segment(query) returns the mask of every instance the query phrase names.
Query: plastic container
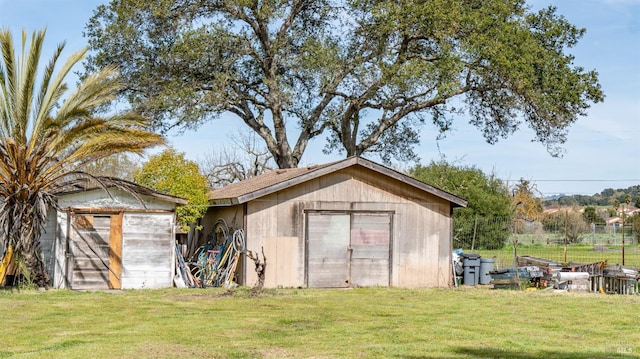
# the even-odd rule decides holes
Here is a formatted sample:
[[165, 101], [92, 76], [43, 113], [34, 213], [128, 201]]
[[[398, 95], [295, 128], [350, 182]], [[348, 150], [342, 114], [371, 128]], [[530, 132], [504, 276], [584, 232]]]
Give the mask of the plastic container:
[[491, 277], [489, 273], [489, 272], [493, 271], [494, 268], [495, 258], [480, 258], [480, 262], [479, 266], [480, 273], [479, 280], [479, 284], [484, 285], [490, 284], [491, 282]]
[[463, 281], [464, 285], [469, 285], [473, 286], [478, 285], [479, 281], [480, 263], [480, 255], [476, 254], [463, 254]]

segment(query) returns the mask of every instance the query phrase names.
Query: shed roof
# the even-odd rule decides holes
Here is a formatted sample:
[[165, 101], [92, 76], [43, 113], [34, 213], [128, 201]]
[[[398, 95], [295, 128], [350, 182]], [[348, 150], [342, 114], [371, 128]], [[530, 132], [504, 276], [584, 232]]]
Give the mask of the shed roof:
[[128, 192], [132, 192], [138, 195], [143, 195], [147, 196], [168, 202], [183, 205], [185, 205], [189, 202], [183, 198], [162, 193], [141, 185], [122, 179], [110, 178], [109, 182], [101, 186], [93, 181], [82, 178], [68, 183], [63, 190], [57, 191], [54, 195], [59, 196], [96, 190], [103, 190], [113, 188], [119, 188]]
[[444, 199], [460, 207], [466, 207], [467, 201], [450, 193], [430, 185], [387, 167], [360, 157], [350, 157], [343, 160], [324, 164], [305, 167], [286, 169], [278, 169], [211, 191], [209, 197], [210, 204], [214, 206], [226, 206], [244, 203], [305, 182], [349, 167], [358, 166], [363, 167], [388, 177], [393, 178], [407, 185]]

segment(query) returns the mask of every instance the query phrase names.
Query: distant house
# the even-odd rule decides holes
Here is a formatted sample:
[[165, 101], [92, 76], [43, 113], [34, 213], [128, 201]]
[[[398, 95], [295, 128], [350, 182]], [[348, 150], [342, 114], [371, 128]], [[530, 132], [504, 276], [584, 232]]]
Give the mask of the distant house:
[[640, 209], [636, 208], [634, 208], [626, 207], [617, 212], [621, 216], [623, 212], [626, 218], [631, 217], [637, 214], [640, 214]]
[[[247, 249], [259, 253], [263, 247], [267, 259], [265, 287], [348, 287], [371, 286], [420, 287], [447, 287], [452, 285], [452, 215], [454, 207], [464, 207], [468, 203], [463, 199], [389, 168], [362, 158], [353, 157], [337, 162], [307, 167], [277, 170], [212, 191], [210, 195], [210, 209], [204, 220], [205, 231], [210, 230], [217, 219], [222, 218], [232, 227], [244, 229]], [[252, 285], [257, 279], [252, 262], [244, 260], [240, 265], [236, 276], [240, 284]]]
[[53, 288], [90, 289], [113, 289], [169, 287], [173, 285], [175, 245], [175, 209], [178, 204], [187, 204], [184, 199], [162, 194], [134, 184], [129, 184], [136, 194], [111, 187], [108, 194], [103, 188], [88, 188], [57, 194], [59, 210], [50, 209], [46, 227], [41, 239], [42, 252]]
[[621, 225], [622, 223], [623, 222], [621, 217], [611, 217], [613, 218], [609, 218], [606, 222], [607, 225]]

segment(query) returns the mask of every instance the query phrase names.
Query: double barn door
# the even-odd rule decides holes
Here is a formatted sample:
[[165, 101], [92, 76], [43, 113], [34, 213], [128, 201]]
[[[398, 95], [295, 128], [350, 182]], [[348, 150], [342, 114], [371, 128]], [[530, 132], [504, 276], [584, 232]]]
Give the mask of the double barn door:
[[358, 212], [346, 213], [324, 212], [308, 212], [307, 217], [307, 269], [307, 286], [312, 287], [331, 287], [386, 286], [390, 285], [391, 223], [392, 214], [385, 212]]

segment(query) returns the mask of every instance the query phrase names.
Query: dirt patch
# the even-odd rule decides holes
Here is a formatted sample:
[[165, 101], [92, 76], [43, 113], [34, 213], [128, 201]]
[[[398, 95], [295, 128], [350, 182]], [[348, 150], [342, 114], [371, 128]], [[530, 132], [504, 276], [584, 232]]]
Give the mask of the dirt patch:
[[[233, 290], [219, 291], [213, 292], [204, 290], [198, 293], [179, 295], [173, 295], [165, 296], [166, 299], [175, 300], [208, 300], [220, 298], [230, 297], [234, 294]], [[193, 289], [193, 291], [197, 291], [200, 289]]]
[[210, 349], [195, 348], [192, 346], [179, 344], [165, 343], [167, 344], [151, 343], [139, 348], [135, 351], [138, 357], [147, 358], [175, 358], [179, 357], [202, 358], [224, 358], [225, 354], [218, 354]]

